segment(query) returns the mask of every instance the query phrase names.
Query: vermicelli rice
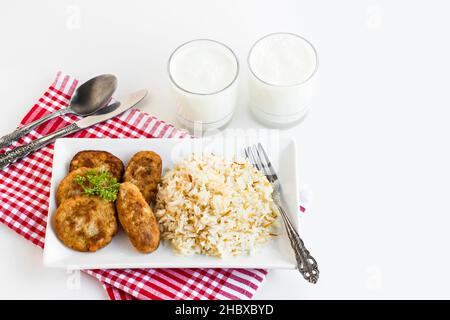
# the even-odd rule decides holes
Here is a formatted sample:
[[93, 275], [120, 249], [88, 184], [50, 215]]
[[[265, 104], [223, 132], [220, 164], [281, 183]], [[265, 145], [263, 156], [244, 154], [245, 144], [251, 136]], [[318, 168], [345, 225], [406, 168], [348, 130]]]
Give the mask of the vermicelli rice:
[[213, 154], [205, 154], [201, 156], [192, 156], [178, 164], [163, 176], [157, 197], [156, 214], [162, 233], [162, 237], [170, 242], [175, 252], [187, 255], [197, 253], [220, 257], [248, 254], [253, 253], [257, 247], [275, 235], [275, 223], [277, 215], [272, 198], [272, 186], [264, 175], [245, 160], [239, 161], [229, 161]]

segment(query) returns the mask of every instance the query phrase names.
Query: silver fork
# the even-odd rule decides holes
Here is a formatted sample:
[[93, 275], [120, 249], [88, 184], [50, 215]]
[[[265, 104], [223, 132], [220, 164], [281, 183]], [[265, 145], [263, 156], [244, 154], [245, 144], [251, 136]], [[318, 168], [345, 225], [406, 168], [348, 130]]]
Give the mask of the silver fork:
[[268, 157], [261, 144], [259, 144], [244, 148], [245, 155], [250, 162], [267, 177], [268, 181], [273, 185], [273, 200], [283, 219], [291, 245], [294, 251], [298, 269], [306, 280], [312, 283], [316, 283], [319, 277], [319, 272], [316, 260], [310, 255], [298, 233], [294, 227], [282, 205], [281, 196], [281, 186], [277, 175]]

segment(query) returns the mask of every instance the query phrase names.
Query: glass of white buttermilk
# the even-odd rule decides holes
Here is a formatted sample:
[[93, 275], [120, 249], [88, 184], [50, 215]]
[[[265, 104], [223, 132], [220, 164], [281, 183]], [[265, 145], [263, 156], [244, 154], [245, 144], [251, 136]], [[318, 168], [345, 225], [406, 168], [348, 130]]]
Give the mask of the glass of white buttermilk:
[[251, 48], [248, 56], [249, 78], [249, 106], [256, 118], [261, 122], [269, 126], [281, 128], [290, 126], [301, 122], [307, 114], [313, 97], [316, 91], [316, 86], [318, 63], [317, 53], [313, 45], [306, 39], [296, 34], [280, 32], [267, 35], [257, 41]]
[[197, 39], [185, 43], [176, 48], [169, 58], [168, 71], [171, 86], [175, 94], [177, 110], [177, 121], [192, 133], [221, 128], [229, 122], [233, 115], [237, 98], [237, 79], [239, 71], [239, 64], [235, 53], [227, 46], [217, 41], [208, 39]]

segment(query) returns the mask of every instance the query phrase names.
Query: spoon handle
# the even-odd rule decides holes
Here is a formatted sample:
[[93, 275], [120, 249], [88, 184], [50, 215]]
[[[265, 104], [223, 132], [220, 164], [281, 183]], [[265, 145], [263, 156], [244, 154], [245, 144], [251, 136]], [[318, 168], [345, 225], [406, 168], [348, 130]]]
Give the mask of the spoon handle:
[[14, 162], [43, 147], [48, 144], [52, 142], [58, 138], [77, 131], [81, 129], [76, 123], [72, 123], [72, 124], [50, 134], [35, 140], [34, 140], [28, 144], [22, 145], [16, 148], [6, 152], [0, 155], [0, 170], [8, 166]]
[[67, 108], [65, 108], [49, 114], [35, 121], [20, 127], [11, 133], [6, 135], [2, 137], [0, 137], [0, 148], [6, 147], [12, 143], [28, 133], [36, 127], [45, 122], [51, 119], [64, 114], [68, 113]]

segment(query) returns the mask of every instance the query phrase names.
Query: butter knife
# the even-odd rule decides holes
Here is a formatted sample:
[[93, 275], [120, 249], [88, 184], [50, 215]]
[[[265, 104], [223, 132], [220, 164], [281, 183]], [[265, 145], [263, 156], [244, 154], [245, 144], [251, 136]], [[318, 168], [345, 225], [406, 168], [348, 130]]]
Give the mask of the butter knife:
[[0, 169], [4, 169], [12, 163], [41, 148], [59, 138], [78, 131], [84, 129], [112, 118], [124, 112], [138, 103], [146, 96], [148, 90], [141, 90], [127, 96], [116, 102], [102, 109], [94, 115], [88, 116], [78, 121], [60, 129], [52, 133], [33, 141], [28, 144], [20, 146], [12, 150], [6, 152], [0, 155]]

